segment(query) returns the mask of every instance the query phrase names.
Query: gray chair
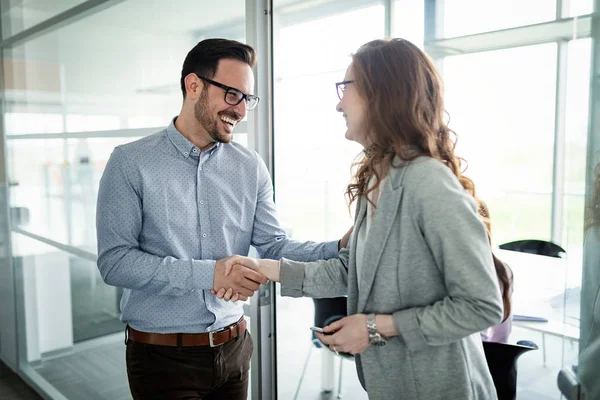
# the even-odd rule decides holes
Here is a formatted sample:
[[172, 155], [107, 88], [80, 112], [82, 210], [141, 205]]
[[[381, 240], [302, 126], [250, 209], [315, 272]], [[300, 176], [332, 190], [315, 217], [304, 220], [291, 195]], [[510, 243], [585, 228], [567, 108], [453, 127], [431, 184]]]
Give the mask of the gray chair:
[[492, 376], [498, 397], [498, 400], [515, 400], [517, 391], [517, 361], [520, 356], [526, 352], [539, 349], [535, 343], [527, 341], [519, 341], [516, 345], [512, 344], [493, 342], [487, 342], [483, 341], [483, 346], [489, 370]]
[[[315, 307], [315, 312], [314, 325], [318, 327], [324, 327], [339, 319], [344, 318], [347, 314], [347, 297], [337, 297], [333, 298], [313, 299]], [[311, 355], [314, 348], [323, 348], [324, 346], [316, 336], [314, 332], [311, 333], [311, 345], [308, 352], [301, 375], [294, 397], [294, 399], [297, 399], [302, 383]], [[337, 356], [339, 356], [339, 372], [338, 383], [337, 398], [342, 398], [342, 386], [343, 364], [344, 359], [354, 361], [354, 356], [348, 353], [344, 353], [340, 352]]]
[[522, 240], [505, 243], [499, 246], [500, 249], [525, 253], [540, 255], [557, 258], [564, 258], [566, 254], [566, 251], [558, 245], [552, 242], [534, 239], [529, 239], [525, 240]]

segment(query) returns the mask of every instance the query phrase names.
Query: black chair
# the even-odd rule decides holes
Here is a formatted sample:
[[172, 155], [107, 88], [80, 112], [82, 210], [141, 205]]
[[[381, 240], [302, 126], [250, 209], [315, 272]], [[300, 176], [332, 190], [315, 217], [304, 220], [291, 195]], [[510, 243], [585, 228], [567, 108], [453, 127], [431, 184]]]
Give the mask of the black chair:
[[[347, 316], [347, 297], [336, 297], [334, 298], [313, 299], [315, 308], [314, 326], [320, 327], [324, 327], [343, 317]], [[316, 336], [315, 332], [312, 332], [311, 339], [311, 344], [295, 394], [294, 398], [295, 400], [298, 396], [313, 348], [323, 348], [324, 346]], [[340, 362], [338, 384], [338, 393], [337, 397], [341, 399], [342, 375], [342, 363], [344, 359], [349, 359], [354, 360], [354, 356], [348, 353], [339, 352]]]
[[564, 258], [566, 252], [563, 248], [556, 244], [551, 242], [540, 240], [528, 239], [530, 240], [522, 240], [505, 243], [499, 246], [500, 249], [533, 254], [557, 258]]
[[539, 349], [535, 343], [527, 341], [519, 341], [516, 345], [512, 344], [493, 342], [487, 342], [483, 341], [483, 346], [489, 370], [492, 376], [498, 397], [498, 400], [515, 400], [517, 391], [517, 361], [520, 356], [526, 352]]

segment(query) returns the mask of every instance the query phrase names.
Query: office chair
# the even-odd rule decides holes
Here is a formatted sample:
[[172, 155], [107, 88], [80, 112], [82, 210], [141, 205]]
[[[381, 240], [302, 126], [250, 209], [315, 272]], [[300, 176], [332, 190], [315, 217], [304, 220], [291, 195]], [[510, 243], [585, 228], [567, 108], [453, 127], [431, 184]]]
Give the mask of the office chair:
[[520, 341], [516, 344], [511, 344], [495, 342], [488, 342], [484, 341], [483, 346], [489, 370], [492, 376], [498, 397], [498, 400], [515, 400], [517, 391], [517, 361], [520, 356], [526, 352], [533, 350], [537, 350], [538, 346], [534, 343], [529, 341]]
[[[318, 327], [324, 327], [347, 315], [347, 297], [337, 297], [333, 298], [313, 299], [315, 307], [315, 312], [314, 325]], [[303, 369], [294, 397], [295, 400], [299, 393], [301, 386], [313, 348], [321, 348], [325, 347], [316, 336], [315, 332], [311, 332], [311, 343], [308, 354], [305, 361]], [[338, 382], [337, 398], [342, 398], [341, 388], [342, 388], [342, 364], [344, 359], [349, 359], [354, 360], [354, 356], [348, 353], [339, 352], [340, 364]]]
[[563, 248], [556, 244], [551, 242], [541, 240], [529, 239], [527, 240], [522, 240], [505, 243], [499, 246], [500, 249], [547, 256], [557, 258], [564, 258], [566, 252]]

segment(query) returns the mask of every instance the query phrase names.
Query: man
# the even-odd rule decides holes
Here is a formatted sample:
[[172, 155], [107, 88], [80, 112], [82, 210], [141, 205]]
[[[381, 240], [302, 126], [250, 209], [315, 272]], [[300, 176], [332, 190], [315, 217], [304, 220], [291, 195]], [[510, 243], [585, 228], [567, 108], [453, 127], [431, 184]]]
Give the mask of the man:
[[131, 392], [136, 399], [161, 398], [246, 399], [249, 363], [252, 352], [252, 340], [246, 329], [242, 304], [218, 299], [210, 290], [226, 287], [240, 293], [232, 299], [247, 300], [267, 279], [257, 272], [238, 264], [228, 277], [222, 273], [227, 256], [248, 253], [250, 244], [255, 246], [261, 256], [276, 259], [283, 257], [303, 261], [337, 257], [338, 243], [302, 243], [289, 240], [279, 225], [274, 208], [271, 180], [265, 165], [257, 154], [232, 141], [234, 128], [259, 101], [253, 94], [255, 54], [253, 48], [238, 42], [222, 39], [209, 39], [198, 43], [188, 54], [183, 65], [180, 83], [184, 98], [181, 112], [166, 129], [143, 139], [114, 148], [100, 183], [97, 214], [98, 266], [105, 283], [125, 288], [121, 302], [121, 320], [127, 324], [127, 369]]

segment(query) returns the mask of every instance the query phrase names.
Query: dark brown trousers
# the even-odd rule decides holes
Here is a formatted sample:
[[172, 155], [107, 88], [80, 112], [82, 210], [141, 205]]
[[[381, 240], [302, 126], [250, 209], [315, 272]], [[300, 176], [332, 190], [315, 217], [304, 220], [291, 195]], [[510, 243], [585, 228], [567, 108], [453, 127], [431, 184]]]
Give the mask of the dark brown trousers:
[[131, 340], [127, 340], [126, 358], [128, 378], [131, 392], [135, 400], [158, 399], [195, 399], [209, 400], [218, 399], [245, 400], [247, 396], [249, 377], [250, 360], [253, 348], [252, 338], [247, 330], [242, 335], [218, 347], [179, 347], [161, 346], [138, 343]]

